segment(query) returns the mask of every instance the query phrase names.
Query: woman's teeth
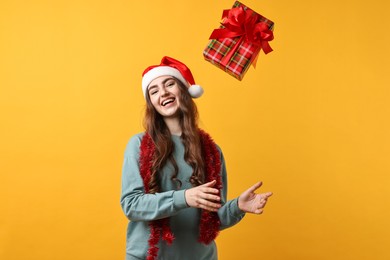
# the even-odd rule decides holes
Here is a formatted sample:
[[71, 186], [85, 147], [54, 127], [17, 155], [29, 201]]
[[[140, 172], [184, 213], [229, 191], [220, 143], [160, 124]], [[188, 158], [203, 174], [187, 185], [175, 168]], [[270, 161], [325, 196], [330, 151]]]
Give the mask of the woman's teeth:
[[174, 101], [173, 97], [172, 99], [168, 99], [164, 101], [163, 100], [162, 106], [164, 106], [168, 104], [169, 103], [173, 102]]

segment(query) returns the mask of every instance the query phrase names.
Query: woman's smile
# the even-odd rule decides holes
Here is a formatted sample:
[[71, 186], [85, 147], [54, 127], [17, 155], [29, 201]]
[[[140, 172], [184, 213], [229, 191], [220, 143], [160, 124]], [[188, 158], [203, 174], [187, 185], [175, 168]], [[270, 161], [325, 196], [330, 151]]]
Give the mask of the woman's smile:
[[172, 105], [173, 101], [174, 103], [176, 99], [172, 97], [173, 98], [164, 99], [166, 100], [162, 101], [161, 105], [164, 107]]
[[180, 88], [177, 81], [171, 76], [162, 76], [152, 80], [148, 88], [148, 92], [151, 103], [159, 114], [164, 117], [176, 117], [180, 108]]

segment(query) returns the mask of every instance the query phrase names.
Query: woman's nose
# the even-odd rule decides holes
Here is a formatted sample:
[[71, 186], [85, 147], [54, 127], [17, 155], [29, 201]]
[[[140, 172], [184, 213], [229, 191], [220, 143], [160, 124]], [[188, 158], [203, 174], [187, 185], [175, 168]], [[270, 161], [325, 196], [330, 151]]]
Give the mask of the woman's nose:
[[161, 90], [161, 95], [164, 96], [169, 93], [165, 87], [164, 86]]

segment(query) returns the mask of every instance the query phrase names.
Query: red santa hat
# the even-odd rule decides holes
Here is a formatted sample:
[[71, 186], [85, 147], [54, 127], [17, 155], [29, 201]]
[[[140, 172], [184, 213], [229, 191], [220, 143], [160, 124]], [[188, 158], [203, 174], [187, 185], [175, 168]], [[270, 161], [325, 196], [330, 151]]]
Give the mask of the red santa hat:
[[160, 65], [154, 65], [149, 67], [143, 72], [142, 77], [142, 88], [144, 96], [146, 96], [147, 90], [150, 83], [155, 79], [161, 76], [172, 76], [179, 80], [186, 86], [191, 97], [196, 98], [200, 97], [204, 92], [202, 86], [196, 85], [194, 79], [190, 70], [186, 65], [179, 61], [167, 56], [162, 58]]

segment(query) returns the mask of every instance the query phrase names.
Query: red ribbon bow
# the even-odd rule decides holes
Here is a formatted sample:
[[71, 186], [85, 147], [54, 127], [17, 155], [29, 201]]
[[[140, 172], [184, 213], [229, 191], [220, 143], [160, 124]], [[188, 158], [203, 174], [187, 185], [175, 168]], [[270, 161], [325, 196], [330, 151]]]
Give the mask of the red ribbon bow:
[[210, 36], [209, 39], [219, 39], [228, 38], [241, 37], [239, 41], [232, 50], [230, 50], [228, 54], [224, 59], [223, 63], [227, 63], [238, 47], [242, 41], [244, 39], [249, 42], [260, 47], [264, 52], [266, 54], [273, 51], [268, 42], [273, 40], [274, 36], [272, 31], [268, 27], [267, 23], [263, 22], [258, 22], [259, 17], [254, 11], [249, 9], [245, 10], [242, 6], [232, 9], [223, 11], [222, 20], [221, 24], [225, 27], [223, 28], [215, 29]]

